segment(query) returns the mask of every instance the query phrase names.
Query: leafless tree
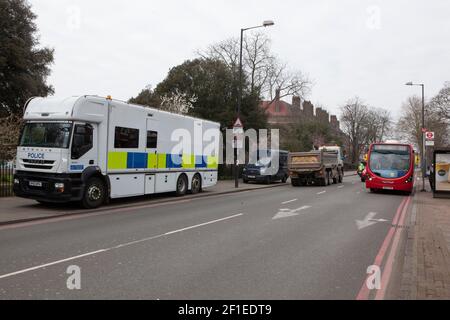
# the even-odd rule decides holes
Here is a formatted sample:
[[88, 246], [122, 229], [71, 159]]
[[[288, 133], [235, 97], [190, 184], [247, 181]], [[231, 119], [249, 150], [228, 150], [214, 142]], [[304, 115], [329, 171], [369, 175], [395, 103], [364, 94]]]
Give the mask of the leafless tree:
[[440, 116], [445, 119], [450, 123], [450, 81], [449, 81], [444, 84], [444, 86], [439, 92], [436, 96], [431, 99], [430, 104], [431, 108], [437, 110]]
[[18, 143], [21, 127], [22, 121], [19, 117], [12, 115], [8, 117], [4, 118], [0, 118], [0, 160], [12, 160], [15, 156], [17, 143]]
[[368, 115], [367, 125], [367, 129], [366, 144], [368, 144], [383, 141], [389, 134], [392, 128], [392, 117], [389, 111], [385, 109], [381, 108], [370, 108]]
[[[271, 41], [265, 34], [256, 32], [245, 36], [243, 40], [243, 72], [249, 84], [249, 89], [267, 98], [274, 99], [276, 91], [279, 90], [281, 97], [293, 95], [297, 95], [302, 98], [309, 94], [312, 86], [312, 82], [306, 75], [299, 71], [292, 71], [271, 52]], [[239, 65], [240, 41], [236, 38], [231, 38], [221, 42], [211, 45], [205, 50], [196, 52], [203, 58], [209, 58], [218, 59], [226, 63], [231, 68], [236, 72]]]
[[350, 160], [352, 164], [357, 163], [360, 155], [364, 148], [367, 142], [367, 136], [370, 113], [369, 109], [365, 103], [358, 97], [355, 97], [347, 101], [347, 103], [341, 107], [341, 128], [346, 135], [348, 140], [348, 149], [350, 153]]
[[[421, 132], [422, 124], [422, 101], [420, 97], [416, 96], [410, 96], [402, 106], [402, 115], [397, 124], [397, 128], [403, 137], [415, 144], [422, 150], [422, 130]], [[440, 111], [436, 105], [430, 103], [425, 105], [425, 127], [435, 132], [435, 146], [445, 146], [448, 142], [448, 126], [444, 119], [441, 116]]]
[[160, 109], [170, 112], [180, 114], [188, 114], [191, 109], [193, 108], [193, 104], [197, 101], [197, 97], [189, 97], [187, 94], [180, 92], [177, 88], [175, 92], [169, 95], [165, 95], [160, 98], [161, 100]]

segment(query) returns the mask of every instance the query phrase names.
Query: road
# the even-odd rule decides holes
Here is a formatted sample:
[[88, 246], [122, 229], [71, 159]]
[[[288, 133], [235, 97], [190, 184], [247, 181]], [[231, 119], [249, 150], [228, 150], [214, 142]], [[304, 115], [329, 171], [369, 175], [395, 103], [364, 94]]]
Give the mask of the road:
[[[365, 280], [367, 267], [372, 265], [387, 234], [398, 208], [406, 196], [391, 194], [372, 194], [366, 191], [357, 177], [346, 177], [343, 184], [321, 187], [292, 187], [288, 185], [275, 188], [192, 199], [176, 199], [172, 202], [159, 204], [140, 204], [133, 208], [109, 209], [106, 213], [81, 216], [0, 228], [0, 299], [279, 299], [355, 299]], [[81, 290], [69, 290], [66, 283], [69, 276], [66, 269], [73, 264], [81, 268]]]

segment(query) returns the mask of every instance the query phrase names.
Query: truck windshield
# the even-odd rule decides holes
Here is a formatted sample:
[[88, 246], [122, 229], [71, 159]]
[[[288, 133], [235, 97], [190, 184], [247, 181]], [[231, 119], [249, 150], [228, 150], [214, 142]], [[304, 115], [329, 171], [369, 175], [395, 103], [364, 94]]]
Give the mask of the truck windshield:
[[20, 141], [20, 146], [29, 147], [37, 147], [60, 148], [68, 148], [69, 146], [70, 136], [72, 125], [71, 123], [60, 123], [54, 122], [38, 123], [30, 122], [25, 124]]
[[409, 172], [410, 168], [410, 149], [406, 146], [375, 146], [372, 151], [370, 155], [369, 164], [370, 170], [375, 174], [381, 177], [386, 178], [399, 178], [405, 176]]

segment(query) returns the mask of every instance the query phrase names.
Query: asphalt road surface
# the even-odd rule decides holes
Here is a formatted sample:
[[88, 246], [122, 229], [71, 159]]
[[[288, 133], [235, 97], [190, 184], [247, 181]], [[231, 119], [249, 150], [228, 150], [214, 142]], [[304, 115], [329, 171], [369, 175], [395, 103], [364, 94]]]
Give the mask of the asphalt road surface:
[[[365, 280], [367, 267], [372, 264], [386, 236], [400, 203], [405, 199], [405, 195], [368, 193], [357, 177], [346, 177], [344, 183], [325, 187], [294, 187], [290, 185], [241, 193], [192, 199], [174, 198], [174, 202], [159, 204], [138, 204], [135, 208], [120, 209], [63, 219], [0, 228], [0, 299], [355, 299]], [[67, 273], [69, 265], [79, 267], [81, 289], [69, 289], [67, 284], [78, 284], [72, 269]]]

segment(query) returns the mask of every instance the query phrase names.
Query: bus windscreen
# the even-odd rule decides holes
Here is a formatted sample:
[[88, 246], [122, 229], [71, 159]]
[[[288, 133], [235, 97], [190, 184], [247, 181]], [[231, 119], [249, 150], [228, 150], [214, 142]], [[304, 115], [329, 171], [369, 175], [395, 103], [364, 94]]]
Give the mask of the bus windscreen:
[[410, 169], [411, 161], [411, 155], [409, 146], [395, 145], [374, 145], [370, 154], [369, 165], [370, 170], [375, 174], [383, 178], [399, 178], [407, 175]]

